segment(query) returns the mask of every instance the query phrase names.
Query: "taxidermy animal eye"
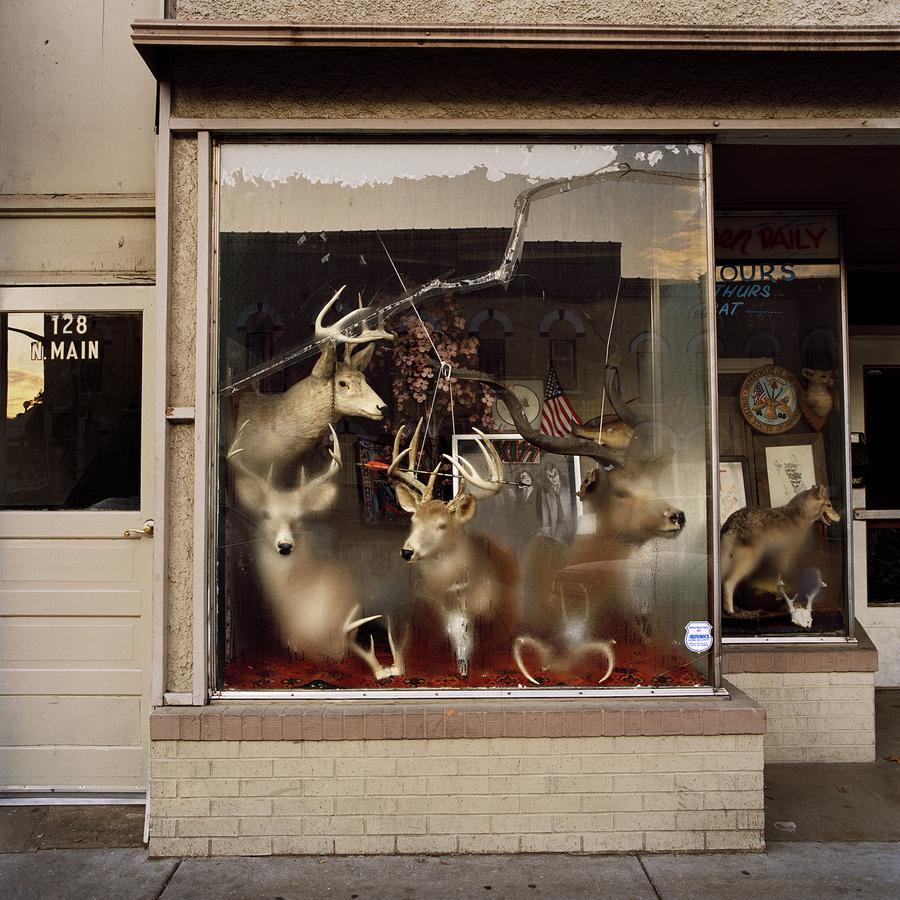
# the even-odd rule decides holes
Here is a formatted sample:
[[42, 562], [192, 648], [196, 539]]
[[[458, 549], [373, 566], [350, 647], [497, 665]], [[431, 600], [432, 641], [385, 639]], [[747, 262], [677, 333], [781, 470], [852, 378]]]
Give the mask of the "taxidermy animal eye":
[[447, 523], [443, 522], [438, 524], [437, 528], [439, 529], [437, 530], [443, 530], [447, 528]]
[[627, 490], [621, 489], [615, 490], [615, 496], [619, 498], [627, 498], [631, 495]]
[[344, 380], [340, 380], [338, 385], [344, 388], [348, 387], [348, 383]]

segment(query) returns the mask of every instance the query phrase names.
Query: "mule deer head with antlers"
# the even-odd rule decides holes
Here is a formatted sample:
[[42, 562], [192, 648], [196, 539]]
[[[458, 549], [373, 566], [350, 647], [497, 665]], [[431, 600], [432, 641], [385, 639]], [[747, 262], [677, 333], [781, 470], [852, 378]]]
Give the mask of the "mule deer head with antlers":
[[[369, 328], [363, 323], [358, 334], [346, 334], [352, 324], [348, 320], [368, 311], [364, 309], [349, 314], [330, 326], [323, 325], [323, 318], [342, 294], [343, 286], [320, 311], [315, 321], [315, 334], [322, 343], [322, 351], [309, 376], [280, 394], [244, 393], [239, 402], [236, 422], [240, 425], [227, 455], [234, 460], [240, 452], [240, 462], [244, 469], [260, 474], [270, 472], [273, 482], [281, 487], [290, 486], [300, 459], [324, 437], [330, 426], [346, 416], [359, 416], [380, 421], [387, 407], [366, 381], [364, 373], [373, 356], [377, 339], [394, 339], [379, 320], [379, 328]], [[338, 344], [344, 344], [343, 358], [338, 358]], [[354, 346], [367, 345], [354, 352]]]

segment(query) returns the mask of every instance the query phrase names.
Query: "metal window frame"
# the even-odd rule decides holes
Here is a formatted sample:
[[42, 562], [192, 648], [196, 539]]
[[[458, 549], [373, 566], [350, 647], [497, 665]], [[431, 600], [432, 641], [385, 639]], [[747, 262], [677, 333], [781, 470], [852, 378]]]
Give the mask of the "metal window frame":
[[[708, 605], [713, 617], [714, 645], [710, 653], [707, 685], [691, 688], [588, 688], [502, 689], [492, 688], [426, 689], [244, 690], [218, 689], [218, 612], [216, 602], [216, 501], [218, 461], [213, 451], [218, 442], [218, 408], [215, 373], [218, 369], [217, 311], [218, 307], [218, 230], [213, 224], [218, 214], [219, 150], [224, 143], [276, 142], [301, 144], [311, 140], [339, 140], [349, 143], [400, 141], [408, 142], [521, 141], [572, 139], [572, 131], [530, 127], [499, 131], [484, 122], [473, 123], [471, 132], [448, 128], [417, 128], [415, 123], [393, 123], [397, 128], [360, 129], [352, 122], [345, 128], [319, 122], [317, 129], [284, 130], [275, 135], [254, 129], [217, 129], [217, 123], [209, 120], [198, 132], [198, 183], [203, 182], [201, 166], [212, 166], [207, 181], [213, 191], [198, 191], [198, 242], [207, 234], [209, 247], [201, 255], [198, 243], [197, 403], [203, 393], [206, 415], [197, 417], [195, 449], [204, 448], [207, 480], [201, 483], [199, 462], [195, 459], [194, 547], [205, 547], [205, 560], [199, 560], [195, 551], [194, 638], [195, 654], [205, 641], [207, 652], [202, 677], [196, 673], [198, 659], [195, 655], [194, 688], [195, 704], [201, 680], [206, 686], [205, 696], [214, 701], [305, 699], [309, 700], [362, 699], [374, 701], [444, 699], [514, 699], [652, 697], [660, 699], [693, 698], [728, 695], [722, 686], [720, 624], [721, 600], [718, 579], [718, 542], [712, 539], [708, 583]], [[679, 136], [673, 139], [656, 131], [635, 135], [616, 135], [615, 143], [695, 143], [704, 145], [704, 196], [707, 207], [707, 341], [710, 444], [708, 521], [711, 534], [718, 534], [718, 466], [713, 464], [718, 454], [717, 410], [717, 382], [715, 376], [714, 245], [712, 187], [712, 145], [708, 137]], [[587, 142], [600, 142], [611, 135], [595, 127], [577, 136]], [[200, 330], [201, 309], [206, 312], [205, 331]], [[206, 267], [205, 281], [201, 283], [201, 260]]]

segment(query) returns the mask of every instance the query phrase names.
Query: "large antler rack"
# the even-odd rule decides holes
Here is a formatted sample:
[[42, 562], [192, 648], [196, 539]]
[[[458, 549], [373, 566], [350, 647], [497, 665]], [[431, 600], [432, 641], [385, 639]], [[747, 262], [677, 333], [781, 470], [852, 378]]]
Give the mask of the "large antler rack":
[[625, 454], [607, 447], [592, 440], [574, 435], [557, 436], [545, 434], [534, 428], [525, 415], [520, 401], [507, 384], [488, 374], [480, 371], [467, 369], [455, 369], [454, 374], [457, 378], [481, 382], [490, 385], [505, 403], [520, 435], [528, 442], [547, 452], [568, 456], [584, 456], [595, 460], [605, 466], [623, 466], [627, 460]]
[[395, 436], [393, 448], [392, 461], [387, 471], [387, 476], [403, 484], [419, 496], [419, 503], [425, 502], [432, 499], [434, 486], [441, 464], [440, 462], [430, 474], [427, 483], [423, 483], [416, 476], [415, 471], [423, 421], [420, 419], [408, 447], [401, 451], [402, 440], [406, 426], [401, 426]]
[[477, 429], [473, 429], [477, 436], [476, 443], [487, 464], [488, 474], [487, 479], [479, 473], [471, 462], [460, 457], [458, 453], [451, 455], [443, 453], [443, 458], [450, 463], [459, 478], [459, 485], [456, 500], [472, 488], [476, 488], [484, 496], [490, 496], [496, 494], [501, 490], [503, 483], [503, 464], [498, 452], [492, 443], [483, 432]]
[[[322, 308], [315, 319], [314, 340], [319, 343], [330, 340], [338, 344], [346, 344], [345, 353], [349, 354], [351, 345], [366, 343], [382, 339], [391, 341], [395, 340], [396, 335], [384, 328], [384, 312], [371, 307], [361, 307], [346, 314], [330, 325], [325, 325], [323, 319], [340, 297], [347, 286], [343, 284]], [[368, 319], [377, 315], [377, 328], [369, 328]], [[358, 325], [360, 330], [357, 334], [352, 333]]]

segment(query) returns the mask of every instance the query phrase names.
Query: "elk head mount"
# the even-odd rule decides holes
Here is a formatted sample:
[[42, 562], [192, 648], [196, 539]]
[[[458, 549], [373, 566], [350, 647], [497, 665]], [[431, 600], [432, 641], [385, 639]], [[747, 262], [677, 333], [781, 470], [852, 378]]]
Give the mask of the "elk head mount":
[[510, 636], [514, 611], [517, 567], [512, 553], [485, 535], [470, 533], [466, 526], [475, 515], [478, 500], [473, 490], [485, 498], [497, 494], [502, 486], [502, 463], [496, 450], [477, 428], [477, 444], [488, 466], [488, 477], [481, 476], [471, 463], [455, 454], [443, 456], [459, 477], [459, 489], [450, 501], [434, 499], [434, 488], [442, 462], [431, 471], [426, 482], [420, 481], [415, 472], [422, 427], [421, 419], [406, 450], [400, 450], [405, 429], [401, 427], [395, 437], [392, 462], [387, 474], [394, 481], [398, 502], [412, 516], [410, 532], [401, 551], [401, 558], [419, 567], [418, 591], [420, 596], [436, 612], [455, 659], [459, 676], [467, 677], [476, 643], [476, 631], [487, 628]]
[[[343, 286], [320, 311], [315, 321], [315, 335], [323, 347], [310, 375], [280, 394], [244, 393], [239, 400], [236, 420], [238, 427], [228, 455], [232, 460], [239, 452], [242, 468], [259, 474], [267, 472], [275, 485], [290, 487], [302, 457], [319, 443], [331, 426], [345, 416], [359, 416], [380, 421], [387, 406], [368, 384], [364, 374], [373, 356], [377, 339], [393, 340], [395, 336], [385, 330], [380, 319], [376, 329], [363, 324], [358, 334], [344, 334], [350, 320], [366, 310], [352, 312], [332, 325], [324, 325], [323, 320], [343, 291]], [[337, 346], [344, 344], [343, 358], [338, 358]], [[354, 346], [367, 345], [354, 352]]]

